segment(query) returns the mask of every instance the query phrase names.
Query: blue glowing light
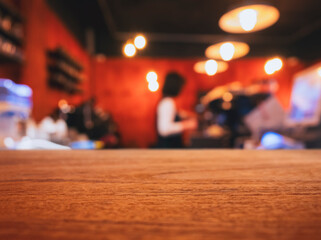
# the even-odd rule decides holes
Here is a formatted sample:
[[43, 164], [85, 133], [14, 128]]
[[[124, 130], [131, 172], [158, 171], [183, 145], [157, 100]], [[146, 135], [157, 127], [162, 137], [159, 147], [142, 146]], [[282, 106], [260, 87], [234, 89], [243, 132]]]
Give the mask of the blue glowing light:
[[82, 141], [72, 142], [70, 145], [71, 148], [74, 149], [95, 149], [95, 147], [96, 145], [94, 141], [89, 140], [87, 141]]
[[15, 90], [16, 94], [22, 97], [30, 97], [32, 96], [32, 92], [31, 88], [25, 85], [16, 85]]
[[7, 79], [3, 81], [3, 86], [7, 88], [7, 89], [11, 89], [13, 86], [13, 82], [11, 80]]
[[20, 97], [26, 97], [28, 98], [32, 96], [32, 90], [29, 86], [21, 84], [17, 84], [12, 81], [8, 79], [0, 79], [0, 87], [3, 87]]
[[261, 139], [261, 145], [266, 149], [277, 149], [282, 148], [282, 147], [284, 144], [284, 137], [281, 135], [277, 133], [273, 132], [268, 132], [264, 134]]

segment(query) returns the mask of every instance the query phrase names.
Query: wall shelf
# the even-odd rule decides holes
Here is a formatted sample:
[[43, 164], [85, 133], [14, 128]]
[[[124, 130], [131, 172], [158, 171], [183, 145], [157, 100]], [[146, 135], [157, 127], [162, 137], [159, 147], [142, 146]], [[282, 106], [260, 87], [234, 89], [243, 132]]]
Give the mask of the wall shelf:
[[18, 11], [17, 11], [12, 7], [8, 5], [2, 1], [0, 1], [0, 64], [11, 63], [16, 63], [20, 64], [24, 61], [24, 57], [22, 49], [23, 43], [23, 20], [21, 16]]
[[48, 85], [52, 88], [65, 92], [69, 94], [77, 94], [82, 93], [82, 89], [79, 86], [80, 83], [83, 82], [82, 72], [83, 70], [83, 66], [71, 57], [65, 50], [60, 47], [52, 50], [47, 51], [47, 56], [48, 64], [47, 62], [48, 78]]
[[81, 71], [83, 70], [83, 66], [71, 57], [63, 48], [59, 47], [54, 50], [50, 51], [48, 51], [48, 56], [53, 59], [55, 59], [59, 61], [64, 62], [79, 71]]
[[62, 64], [49, 64], [48, 67], [49, 72], [53, 72], [53, 73], [57, 72], [62, 74], [68, 78], [70, 78], [70, 80], [76, 83], [80, 83], [84, 80], [83, 79], [80, 73], [72, 71], [72, 70]]
[[21, 46], [23, 45], [23, 41], [22, 38], [21, 38], [10, 32], [6, 30], [0, 25], [0, 35], [4, 36], [6, 38], [12, 42], [12, 43], [16, 45]]
[[0, 8], [2, 12], [3, 10], [4, 14], [10, 15], [15, 21], [19, 22], [23, 22], [23, 19], [18, 11], [12, 7], [2, 1], [0, 1]]

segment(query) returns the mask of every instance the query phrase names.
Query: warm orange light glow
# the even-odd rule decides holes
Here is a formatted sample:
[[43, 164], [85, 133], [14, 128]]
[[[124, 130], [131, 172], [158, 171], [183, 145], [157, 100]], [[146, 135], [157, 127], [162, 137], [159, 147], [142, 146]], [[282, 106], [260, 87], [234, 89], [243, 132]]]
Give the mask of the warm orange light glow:
[[65, 99], [61, 99], [58, 103], [58, 106], [61, 111], [62, 112], [66, 114], [67, 113], [71, 111], [71, 107]]
[[148, 87], [151, 92], [156, 92], [159, 88], [159, 83], [156, 81], [151, 81], [150, 83], [149, 81]]
[[222, 98], [225, 102], [229, 102], [233, 100], [233, 95], [229, 92], [225, 92], [222, 97]]
[[268, 60], [265, 65], [264, 68], [265, 72], [269, 75], [270, 75], [276, 72], [277, 71], [278, 71], [282, 68], [283, 64], [282, 60], [279, 58], [275, 58]]
[[225, 14], [221, 17], [219, 21], [219, 25], [221, 29], [227, 32], [234, 33], [242, 33], [253, 32], [261, 30], [266, 28], [272, 25], [277, 22], [280, 16], [278, 9], [272, 6], [263, 4], [255, 4], [253, 5], [249, 5], [237, 8], [230, 11]]
[[222, 104], [222, 108], [225, 110], [230, 110], [232, 106], [233, 105], [229, 102], [223, 102]]
[[103, 54], [97, 54], [95, 57], [98, 62], [104, 62], [106, 60], [106, 56]]
[[[199, 61], [201, 62], [197, 62], [194, 66], [194, 71], [201, 74], [207, 74], [205, 70], [205, 65], [207, 61]], [[228, 63], [221, 61], [216, 61], [218, 66], [217, 68], [217, 72], [215, 73], [220, 73], [226, 71], [228, 68]]]
[[257, 22], [257, 11], [253, 9], [245, 9], [239, 13], [239, 18], [240, 24], [243, 29], [248, 32], [254, 29], [255, 26]]
[[287, 65], [294, 67], [295, 66], [299, 64], [299, 59], [296, 57], [291, 57], [287, 58]]
[[146, 78], [147, 82], [150, 82], [157, 81], [158, 77], [156, 73], [153, 71], [151, 71], [147, 73]]
[[65, 99], [61, 99], [58, 103], [59, 108], [61, 109], [65, 107], [67, 105], [68, 105], [67, 101]]
[[321, 78], [321, 67], [319, 67], [317, 71], [318, 71], [318, 74]]
[[133, 57], [136, 53], [136, 49], [134, 45], [135, 44], [129, 43], [127, 43], [124, 47], [123, 51], [126, 56], [129, 57]]
[[142, 35], [137, 35], [134, 40], [134, 43], [137, 49], [143, 49], [146, 45], [146, 38]]
[[235, 48], [233, 44], [229, 42], [225, 43], [223, 43], [220, 47], [220, 54], [222, 59], [226, 61], [228, 61], [232, 59], [235, 52]]
[[207, 62], [206, 60], [205, 67], [205, 71], [207, 74], [207, 75], [211, 76], [215, 75], [218, 69], [218, 65], [216, 61], [214, 60], [208, 60]]
[[208, 47], [205, 52], [206, 57], [213, 59], [221, 59], [227, 61], [245, 56], [246, 55], [247, 55], [250, 49], [247, 43], [231, 41], [230, 42], [226, 42], [218, 43]]

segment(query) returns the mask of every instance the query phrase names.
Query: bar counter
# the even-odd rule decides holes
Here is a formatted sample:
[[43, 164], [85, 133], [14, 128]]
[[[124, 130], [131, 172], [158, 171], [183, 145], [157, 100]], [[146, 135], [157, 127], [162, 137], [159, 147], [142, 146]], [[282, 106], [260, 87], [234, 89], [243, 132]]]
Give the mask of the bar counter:
[[0, 151], [0, 239], [152, 239], [321, 239], [321, 151], [253, 151], [231, 150], [113, 150], [103, 151]]

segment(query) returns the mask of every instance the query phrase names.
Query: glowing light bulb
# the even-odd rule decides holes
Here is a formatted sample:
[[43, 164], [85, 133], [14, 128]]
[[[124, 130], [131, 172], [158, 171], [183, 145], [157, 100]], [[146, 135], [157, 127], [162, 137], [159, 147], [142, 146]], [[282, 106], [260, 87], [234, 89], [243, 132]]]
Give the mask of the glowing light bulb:
[[139, 35], [134, 39], [134, 43], [137, 49], [143, 49], [146, 45], [146, 39], [143, 35]]
[[273, 65], [272, 66], [271, 62], [268, 61], [265, 65], [264, 69], [266, 73], [266, 74], [270, 75], [274, 73], [275, 71]]
[[257, 11], [256, 11], [252, 9], [245, 9], [239, 13], [239, 19], [241, 27], [246, 31], [250, 31], [253, 30], [257, 22]]
[[229, 92], [225, 92], [222, 97], [222, 99], [226, 102], [231, 102], [233, 99], [233, 95]]
[[223, 60], [228, 61], [232, 59], [234, 55], [235, 51], [235, 48], [233, 44], [229, 42], [222, 44], [219, 51], [221, 56]]
[[272, 60], [275, 68], [275, 71], [278, 71], [282, 68], [283, 64], [282, 60], [279, 58], [275, 58]]
[[156, 81], [151, 81], [150, 83], [149, 81], [148, 87], [151, 92], [156, 92], [157, 91], [159, 87], [159, 83]]
[[207, 62], [206, 60], [205, 66], [205, 70], [207, 74], [207, 75], [211, 76], [215, 75], [218, 69], [218, 63], [214, 60], [208, 60]]
[[230, 110], [232, 106], [233, 105], [229, 102], [223, 102], [222, 104], [222, 108], [225, 110]]
[[124, 47], [123, 52], [124, 50], [124, 54], [128, 57], [133, 57], [136, 53], [136, 49], [134, 45], [130, 43], [127, 43]]
[[58, 103], [59, 108], [62, 108], [66, 106], [67, 105], [68, 105], [67, 101], [65, 99], [61, 99]]
[[151, 71], [147, 73], [146, 78], [147, 82], [153, 82], [157, 81], [158, 77], [156, 73], [152, 71]]
[[270, 75], [276, 72], [277, 71], [278, 71], [282, 68], [283, 64], [282, 60], [279, 58], [274, 58], [272, 59], [267, 61], [264, 67], [265, 71], [268, 75]]
[[319, 67], [317, 71], [318, 71], [318, 74], [321, 78], [321, 67]]

